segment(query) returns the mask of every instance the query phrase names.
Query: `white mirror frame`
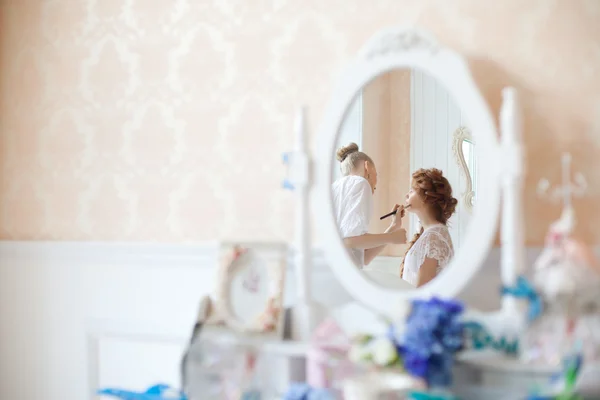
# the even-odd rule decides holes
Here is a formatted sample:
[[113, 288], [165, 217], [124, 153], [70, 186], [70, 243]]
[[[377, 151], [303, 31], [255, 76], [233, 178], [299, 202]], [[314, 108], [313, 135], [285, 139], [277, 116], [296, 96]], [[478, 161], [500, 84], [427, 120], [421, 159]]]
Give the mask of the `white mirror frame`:
[[462, 193], [462, 200], [465, 207], [468, 211], [472, 211], [474, 204], [474, 199], [475, 193], [473, 190], [473, 178], [466, 162], [463, 150], [463, 141], [469, 141], [473, 142], [472, 136], [470, 131], [467, 127], [461, 126], [455, 130], [453, 134], [453, 139], [452, 150], [460, 170], [465, 177], [466, 181], [466, 185], [464, 193]]
[[[341, 284], [356, 300], [385, 315], [393, 316], [400, 302], [416, 298], [426, 298], [434, 295], [450, 298], [457, 296], [466, 286], [476, 273], [485, 259], [497, 229], [500, 201], [500, 184], [497, 166], [500, 152], [494, 120], [486, 102], [475, 83], [464, 59], [453, 51], [438, 45], [434, 39], [425, 33], [413, 28], [393, 27], [379, 32], [370, 39], [360, 53], [358, 58], [347, 67], [334, 91], [319, 131], [315, 175], [315, 206], [324, 253], [328, 262]], [[413, 290], [400, 291], [380, 286], [371, 281], [357, 268], [343, 244], [334, 216], [331, 189], [338, 133], [348, 108], [356, 94], [371, 80], [383, 73], [397, 68], [419, 68], [443, 83], [466, 114], [478, 145], [478, 157], [486, 162], [481, 164], [479, 172], [481, 182], [477, 202], [465, 240], [468, 245], [460, 248], [451, 262], [436, 279], [420, 288]]]

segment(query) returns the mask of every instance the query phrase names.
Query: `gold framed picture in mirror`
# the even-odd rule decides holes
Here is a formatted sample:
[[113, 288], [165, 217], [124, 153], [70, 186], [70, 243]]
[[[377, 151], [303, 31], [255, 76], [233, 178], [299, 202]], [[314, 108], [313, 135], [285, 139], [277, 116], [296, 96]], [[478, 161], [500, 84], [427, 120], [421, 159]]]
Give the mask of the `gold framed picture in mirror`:
[[475, 192], [477, 175], [476, 171], [477, 162], [476, 155], [475, 144], [470, 131], [467, 126], [461, 126], [454, 131], [452, 148], [456, 162], [460, 169], [465, 180], [465, 187], [461, 194], [463, 205], [470, 213], [475, 203]]

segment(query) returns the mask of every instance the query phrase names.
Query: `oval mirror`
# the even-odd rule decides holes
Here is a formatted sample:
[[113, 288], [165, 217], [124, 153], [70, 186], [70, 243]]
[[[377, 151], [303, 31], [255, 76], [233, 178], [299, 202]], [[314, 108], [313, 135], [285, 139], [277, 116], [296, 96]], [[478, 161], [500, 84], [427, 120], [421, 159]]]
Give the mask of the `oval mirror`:
[[[415, 286], [419, 286], [432, 274], [417, 274], [417, 263], [420, 267], [428, 255], [436, 258], [438, 265], [433, 273], [449, 264], [466, 233], [471, 216], [471, 204], [456, 199], [472, 195], [472, 185], [469, 169], [477, 155], [469, 146], [468, 123], [464, 114], [442, 84], [431, 76], [417, 69], [392, 69], [374, 78], [355, 96], [344, 119], [338, 137], [332, 194], [337, 225], [356, 266], [373, 279], [380, 280], [383, 285], [396, 287], [400, 278]], [[394, 243], [399, 238], [370, 235], [395, 231], [407, 231], [408, 239], [400, 243]], [[429, 207], [423, 207], [411, 199], [411, 193], [420, 191]], [[401, 207], [402, 218], [388, 214], [397, 206]], [[456, 141], [460, 141], [460, 151], [456, 150]]]
[[[485, 258], [496, 231], [499, 203], [499, 184], [495, 169], [498, 146], [494, 121], [462, 58], [454, 52], [440, 46], [427, 34], [413, 29], [394, 28], [380, 32], [365, 46], [357, 60], [348, 67], [334, 93], [319, 133], [320, 151], [315, 179], [319, 197], [319, 231], [323, 233], [327, 259], [340, 282], [356, 299], [381, 312], [391, 312], [400, 299], [436, 295], [452, 298], [461, 291], [473, 276]], [[470, 133], [460, 138], [460, 151], [455, 144], [457, 131]], [[395, 216], [384, 216], [395, 208], [399, 208]], [[472, 208], [476, 189], [477, 206]], [[468, 196], [470, 206], [461, 200]]]

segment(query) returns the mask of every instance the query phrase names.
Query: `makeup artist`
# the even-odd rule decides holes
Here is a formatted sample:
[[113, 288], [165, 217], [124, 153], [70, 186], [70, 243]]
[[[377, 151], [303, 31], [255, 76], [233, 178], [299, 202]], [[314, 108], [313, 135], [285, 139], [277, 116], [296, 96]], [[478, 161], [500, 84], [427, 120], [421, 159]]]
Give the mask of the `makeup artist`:
[[397, 204], [392, 209], [393, 214], [390, 225], [384, 233], [376, 234], [367, 233], [373, 210], [373, 197], [377, 183], [377, 171], [373, 161], [366, 153], [359, 151], [359, 146], [353, 142], [337, 150], [337, 159], [343, 176], [332, 184], [332, 191], [336, 221], [344, 242], [356, 264], [361, 269], [372, 261], [383, 249], [388, 244], [406, 244], [406, 230], [402, 228], [402, 218], [404, 214], [404, 207]]

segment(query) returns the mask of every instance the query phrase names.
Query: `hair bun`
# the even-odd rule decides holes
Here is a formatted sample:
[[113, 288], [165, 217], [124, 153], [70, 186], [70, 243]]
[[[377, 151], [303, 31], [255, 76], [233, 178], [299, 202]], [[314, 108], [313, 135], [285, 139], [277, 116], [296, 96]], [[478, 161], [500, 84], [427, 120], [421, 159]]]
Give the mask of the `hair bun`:
[[456, 210], [457, 204], [458, 204], [458, 200], [456, 198], [452, 197], [448, 199], [445, 205], [446, 206], [443, 210], [444, 215], [446, 219], [448, 219], [453, 215]]
[[357, 144], [352, 142], [346, 146], [344, 146], [337, 150], [337, 151], [336, 155], [339, 162], [343, 162], [347, 157], [349, 155], [360, 150]]

